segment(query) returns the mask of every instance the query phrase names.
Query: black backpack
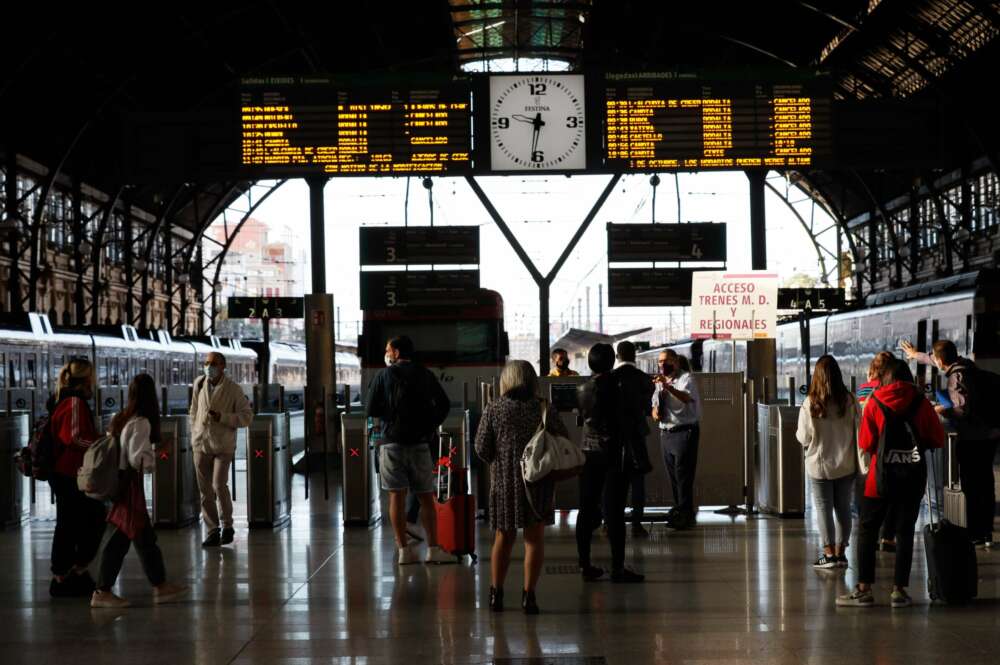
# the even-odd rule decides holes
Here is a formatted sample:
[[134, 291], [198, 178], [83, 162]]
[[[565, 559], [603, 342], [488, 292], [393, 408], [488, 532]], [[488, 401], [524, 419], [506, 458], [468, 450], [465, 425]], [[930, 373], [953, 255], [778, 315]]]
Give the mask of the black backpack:
[[431, 391], [427, 380], [429, 373], [421, 367], [414, 367], [406, 371], [396, 364], [388, 369], [393, 379], [387, 388], [387, 401], [395, 435], [401, 442], [429, 441], [438, 424], [433, 419], [436, 410], [431, 398]]
[[913, 465], [924, 464], [923, 452], [924, 448], [921, 444], [917, 435], [914, 420], [924, 399], [923, 395], [917, 395], [902, 413], [895, 412], [873, 395], [871, 398], [882, 412], [884, 423], [878, 444], [876, 468], [876, 491], [880, 497], [886, 497], [888, 490], [888, 480], [890, 468], [898, 469], [917, 468]]
[[39, 418], [35, 423], [30, 442], [28, 446], [23, 448], [16, 454], [15, 459], [17, 467], [24, 476], [41, 481], [48, 480], [53, 470], [56, 456], [56, 449], [55, 440], [52, 432], [50, 415], [46, 415]]
[[1000, 375], [973, 365], [969, 366], [963, 365], [960, 370], [962, 374], [961, 379], [962, 388], [966, 395], [968, 414], [968, 418], [975, 423], [981, 424], [993, 428], [1000, 428], [1000, 404], [993, 404], [1000, 392]]

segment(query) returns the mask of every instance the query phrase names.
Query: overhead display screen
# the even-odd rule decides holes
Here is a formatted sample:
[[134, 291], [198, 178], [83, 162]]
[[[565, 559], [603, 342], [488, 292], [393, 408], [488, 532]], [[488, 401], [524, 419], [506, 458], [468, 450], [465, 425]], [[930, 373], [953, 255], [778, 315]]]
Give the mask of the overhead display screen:
[[608, 262], [686, 261], [725, 262], [727, 258], [726, 235], [726, 225], [721, 223], [657, 224], [622, 224], [608, 223]]
[[661, 79], [653, 75], [631, 78], [626, 75], [606, 74], [603, 83], [604, 96], [599, 108], [602, 115], [604, 168], [628, 171], [684, 170], [764, 168], [797, 168], [826, 164], [832, 160], [831, 95], [825, 82], [817, 80], [781, 84], [738, 81], [715, 82], [665, 73]]
[[452, 175], [470, 173], [472, 166], [472, 110], [471, 87], [467, 81], [447, 81], [429, 84], [412, 80], [389, 86], [342, 83], [334, 77], [315, 76], [309, 77], [263, 77], [242, 79], [240, 93], [241, 164], [245, 172], [256, 177], [281, 177], [317, 174], [340, 175]]

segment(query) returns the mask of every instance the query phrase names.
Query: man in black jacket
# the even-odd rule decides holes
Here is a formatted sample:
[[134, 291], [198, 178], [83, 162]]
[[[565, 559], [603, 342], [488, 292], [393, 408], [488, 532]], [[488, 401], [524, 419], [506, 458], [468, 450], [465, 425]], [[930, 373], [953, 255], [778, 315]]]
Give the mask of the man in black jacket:
[[631, 479], [632, 507], [632, 537], [647, 537], [648, 533], [642, 525], [645, 503], [645, 486], [644, 477], [652, 469], [646, 445], [646, 439], [649, 433], [648, 418], [651, 412], [651, 401], [654, 391], [654, 385], [650, 376], [635, 366], [636, 351], [635, 345], [628, 341], [618, 343], [617, 358], [620, 364], [612, 373], [619, 389], [622, 434], [624, 442], [631, 447], [635, 469]]
[[408, 542], [405, 504], [408, 491], [414, 492], [419, 500], [428, 549], [425, 561], [429, 563], [452, 563], [456, 560], [437, 546], [433, 472], [435, 463], [429, 446], [439, 425], [444, 422], [450, 408], [450, 401], [437, 379], [429, 370], [413, 361], [414, 346], [409, 337], [401, 336], [388, 340], [385, 352], [386, 367], [371, 381], [366, 402], [366, 417], [379, 417], [383, 440], [378, 449], [382, 489], [390, 493], [390, 517], [398, 549], [398, 564], [404, 565], [418, 562], [417, 542]]

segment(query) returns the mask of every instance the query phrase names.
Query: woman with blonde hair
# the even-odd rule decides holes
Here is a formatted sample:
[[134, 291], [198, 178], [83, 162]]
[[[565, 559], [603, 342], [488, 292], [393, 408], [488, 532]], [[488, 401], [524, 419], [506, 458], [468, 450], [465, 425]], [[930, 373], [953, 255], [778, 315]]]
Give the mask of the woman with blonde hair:
[[855, 434], [859, 420], [859, 413], [855, 400], [846, 387], [838, 364], [832, 355], [823, 355], [817, 361], [807, 397], [803, 403], [799, 415], [797, 437], [805, 449], [805, 469], [811, 480], [815, 513], [823, 546], [823, 553], [813, 565], [817, 568], [827, 569], [847, 566], [846, 550], [850, 538], [852, 525], [851, 504], [857, 467], [855, 445]]
[[89, 498], [78, 489], [76, 476], [88, 447], [100, 437], [88, 401], [94, 394], [95, 386], [94, 367], [86, 357], [71, 360], [59, 371], [57, 391], [46, 404], [50, 414], [49, 424], [54, 445], [54, 465], [49, 481], [56, 503], [56, 524], [52, 542], [51, 569], [53, 576], [50, 586], [50, 593], [53, 597], [90, 596], [96, 587], [87, 567], [97, 554], [104, 529], [105, 511], [103, 503]]
[[529, 362], [514, 359], [505, 366], [500, 379], [500, 397], [489, 404], [484, 411], [477, 431], [475, 444], [478, 455], [490, 465], [489, 517], [495, 536], [491, 558], [490, 609], [496, 612], [503, 611], [503, 587], [518, 529], [523, 529], [525, 544], [524, 582], [522, 596], [522, 608], [527, 615], [539, 613], [535, 592], [544, 559], [543, 527], [554, 522], [554, 480], [545, 480], [527, 485], [523, 477], [520, 462], [524, 449], [541, 425], [542, 409], [546, 410], [546, 425], [553, 434], [569, 436], [556, 410], [539, 398], [537, 374]]

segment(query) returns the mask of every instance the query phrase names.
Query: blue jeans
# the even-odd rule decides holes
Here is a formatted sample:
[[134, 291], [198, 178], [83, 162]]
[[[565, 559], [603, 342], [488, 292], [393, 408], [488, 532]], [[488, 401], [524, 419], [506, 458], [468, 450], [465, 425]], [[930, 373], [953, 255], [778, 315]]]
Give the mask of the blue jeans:
[[[855, 474], [836, 479], [822, 479], [810, 478], [817, 523], [820, 531], [821, 541], [824, 546], [846, 545], [849, 541], [852, 528], [851, 504], [854, 492]], [[836, 514], [836, 526], [833, 520]]]

